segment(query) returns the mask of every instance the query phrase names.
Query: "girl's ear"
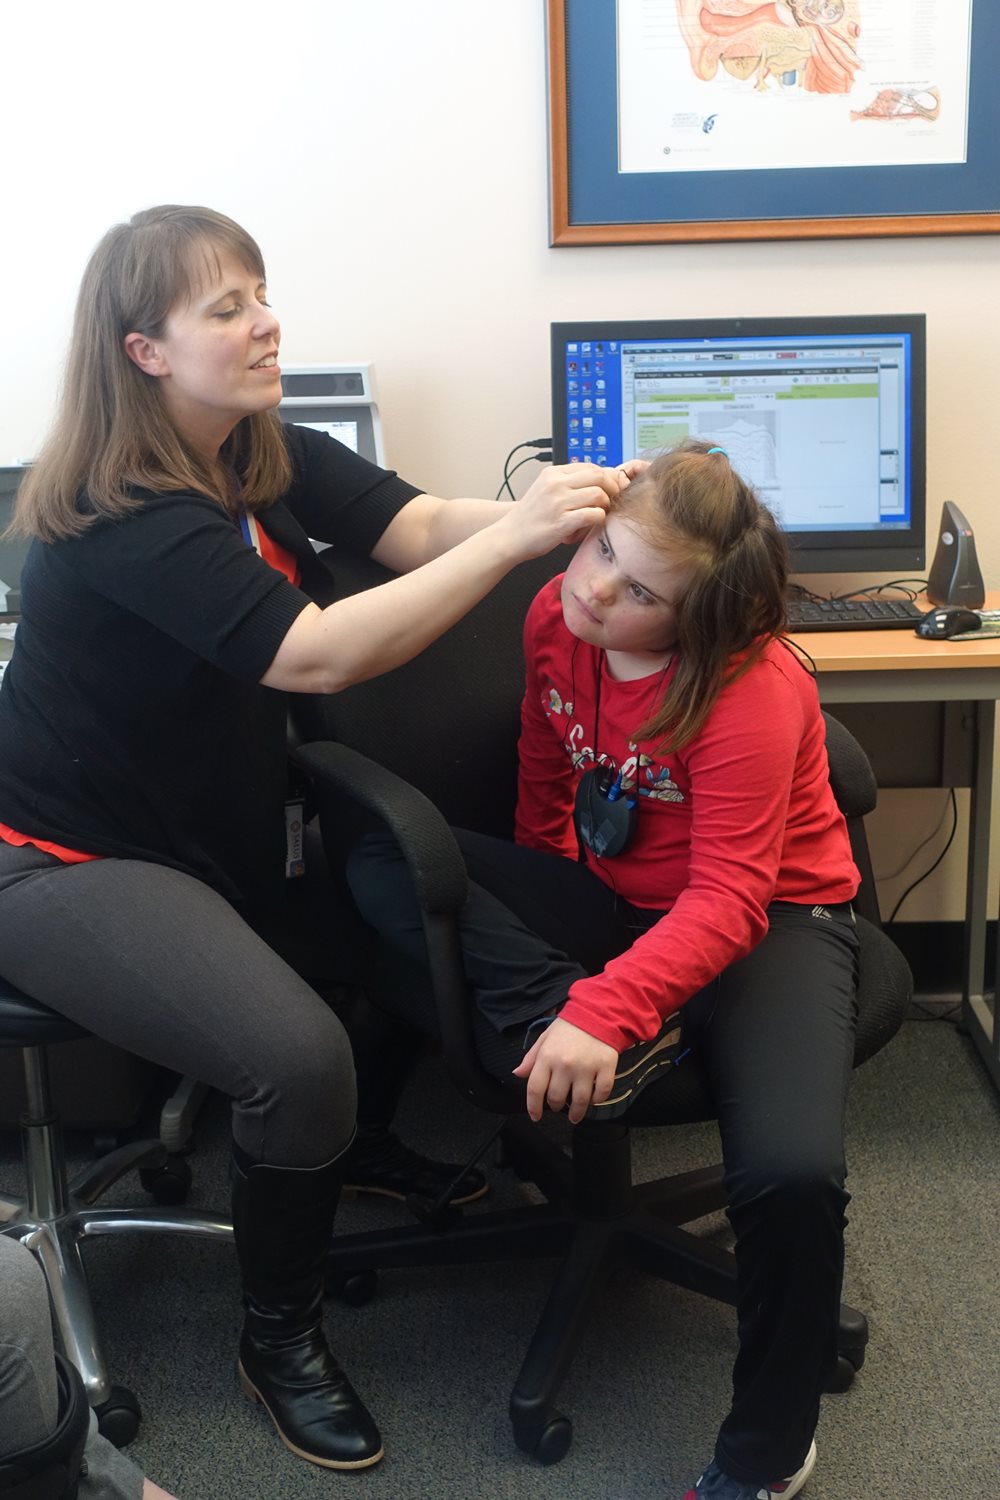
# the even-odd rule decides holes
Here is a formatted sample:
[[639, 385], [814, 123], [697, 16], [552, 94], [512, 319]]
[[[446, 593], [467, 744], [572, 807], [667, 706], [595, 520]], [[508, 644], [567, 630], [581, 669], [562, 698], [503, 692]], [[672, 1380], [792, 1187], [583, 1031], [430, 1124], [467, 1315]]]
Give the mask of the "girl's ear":
[[154, 377], [159, 377], [169, 373], [165, 357], [157, 342], [138, 332], [132, 332], [124, 337], [123, 347], [129, 359], [143, 372]]

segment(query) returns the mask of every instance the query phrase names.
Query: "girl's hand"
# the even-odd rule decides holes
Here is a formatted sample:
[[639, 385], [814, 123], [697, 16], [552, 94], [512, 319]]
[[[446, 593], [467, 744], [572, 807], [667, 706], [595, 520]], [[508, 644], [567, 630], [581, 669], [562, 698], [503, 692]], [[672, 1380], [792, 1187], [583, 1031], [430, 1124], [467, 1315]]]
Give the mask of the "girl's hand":
[[513, 1072], [516, 1077], [527, 1078], [527, 1108], [530, 1118], [536, 1122], [541, 1119], [545, 1103], [554, 1111], [559, 1111], [569, 1102], [569, 1118], [572, 1124], [580, 1123], [593, 1103], [602, 1102], [609, 1097], [613, 1084], [619, 1055], [614, 1048], [557, 1016], [543, 1032]]
[[541, 555], [561, 544], [574, 541], [603, 519], [612, 499], [616, 497], [628, 481], [620, 471], [586, 463], [548, 467], [535, 480], [522, 498], [513, 505], [496, 525], [510, 528], [522, 560]]

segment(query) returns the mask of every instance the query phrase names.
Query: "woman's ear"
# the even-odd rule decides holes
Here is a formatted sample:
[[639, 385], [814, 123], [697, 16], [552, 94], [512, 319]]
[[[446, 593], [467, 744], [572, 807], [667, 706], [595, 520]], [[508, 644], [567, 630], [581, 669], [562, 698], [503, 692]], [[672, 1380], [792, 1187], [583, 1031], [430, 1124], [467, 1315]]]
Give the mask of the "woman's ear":
[[123, 346], [128, 358], [141, 370], [150, 376], [159, 377], [168, 373], [166, 361], [157, 342], [138, 332], [132, 332], [124, 337]]

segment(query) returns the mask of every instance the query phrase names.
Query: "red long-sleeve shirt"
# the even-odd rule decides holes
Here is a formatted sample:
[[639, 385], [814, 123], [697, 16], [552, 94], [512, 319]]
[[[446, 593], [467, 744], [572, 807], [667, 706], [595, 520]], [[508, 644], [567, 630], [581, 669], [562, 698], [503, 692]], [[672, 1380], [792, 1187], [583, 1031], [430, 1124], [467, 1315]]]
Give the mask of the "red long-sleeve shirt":
[[658, 756], [651, 742], [634, 743], [634, 731], [650, 714], [673, 669], [631, 682], [611, 678], [603, 652], [571, 636], [562, 618], [558, 578], [538, 593], [525, 626], [526, 688], [522, 711], [516, 842], [577, 859], [572, 813], [578, 779], [597, 761], [624, 772], [623, 789], [638, 797], [635, 833], [625, 852], [602, 861], [586, 850], [587, 864], [599, 879], [636, 906], [667, 913], [600, 974], [573, 984], [561, 1017], [620, 1050], [655, 1034], [664, 1018], [760, 941], [767, 930], [766, 906], [777, 900], [813, 906], [850, 900], [859, 886], [845, 824], [830, 790], [823, 723], [814, 682], [787, 648], [772, 642], [753, 666], [722, 690], [699, 736], [678, 752]]

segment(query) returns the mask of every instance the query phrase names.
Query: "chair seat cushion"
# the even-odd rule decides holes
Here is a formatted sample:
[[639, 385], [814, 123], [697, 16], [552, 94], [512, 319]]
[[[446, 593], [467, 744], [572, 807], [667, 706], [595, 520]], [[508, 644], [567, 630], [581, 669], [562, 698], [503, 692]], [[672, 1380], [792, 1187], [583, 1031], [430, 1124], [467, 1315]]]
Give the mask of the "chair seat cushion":
[[89, 1036], [86, 1030], [31, 998], [0, 976], [0, 1047], [15, 1047], [36, 1046]]

